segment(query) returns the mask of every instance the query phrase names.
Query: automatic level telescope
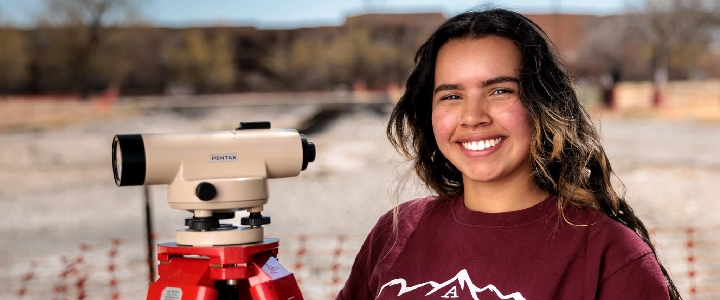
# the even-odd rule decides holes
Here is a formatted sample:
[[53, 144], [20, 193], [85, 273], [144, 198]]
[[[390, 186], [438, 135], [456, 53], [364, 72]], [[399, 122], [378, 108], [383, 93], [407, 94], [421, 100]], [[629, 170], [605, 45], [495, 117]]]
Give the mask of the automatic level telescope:
[[[278, 239], [264, 238], [263, 225], [270, 224], [270, 217], [260, 215], [269, 197], [268, 179], [298, 176], [316, 157], [315, 145], [293, 129], [271, 129], [270, 122], [242, 122], [236, 130], [186, 133], [140, 134], [121, 134], [114, 137], [112, 145], [112, 165], [116, 186], [168, 184], [167, 200], [171, 208], [190, 211], [194, 216], [185, 220], [185, 227], [177, 230], [175, 243], [158, 244], [159, 280], [150, 284], [147, 299], [224, 299], [239, 299], [233, 295], [251, 297], [255, 299], [303, 299], [293, 275], [277, 262]], [[231, 219], [241, 210], [249, 211], [249, 216], [241, 218], [241, 226], [219, 222], [223, 219]], [[175, 278], [174, 274], [181, 272], [195, 273], [196, 282]]]

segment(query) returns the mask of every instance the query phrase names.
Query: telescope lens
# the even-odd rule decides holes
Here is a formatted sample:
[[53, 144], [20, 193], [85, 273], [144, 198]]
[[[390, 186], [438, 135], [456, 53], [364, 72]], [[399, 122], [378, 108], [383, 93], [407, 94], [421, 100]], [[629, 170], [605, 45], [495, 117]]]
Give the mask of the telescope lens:
[[115, 135], [112, 147], [112, 164], [115, 182], [117, 186], [140, 185], [144, 185], [146, 174], [146, 161], [144, 145], [142, 135], [138, 134], [130, 134], [128, 135]]
[[116, 185], [120, 185], [120, 179], [122, 176], [122, 152], [119, 141], [116, 136], [113, 141], [112, 157], [113, 161], [113, 167], [114, 177]]

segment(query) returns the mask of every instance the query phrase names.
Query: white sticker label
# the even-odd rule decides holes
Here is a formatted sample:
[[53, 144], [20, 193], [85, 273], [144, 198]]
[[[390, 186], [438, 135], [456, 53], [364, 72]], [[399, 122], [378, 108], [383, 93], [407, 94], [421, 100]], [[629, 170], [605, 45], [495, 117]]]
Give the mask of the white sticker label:
[[172, 287], [168, 287], [163, 290], [163, 291], [161, 295], [161, 300], [181, 300], [182, 296], [182, 291], [180, 288]]
[[215, 155], [211, 155], [211, 162], [233, 162], [237, 161], [237, 154], [213, 154]]

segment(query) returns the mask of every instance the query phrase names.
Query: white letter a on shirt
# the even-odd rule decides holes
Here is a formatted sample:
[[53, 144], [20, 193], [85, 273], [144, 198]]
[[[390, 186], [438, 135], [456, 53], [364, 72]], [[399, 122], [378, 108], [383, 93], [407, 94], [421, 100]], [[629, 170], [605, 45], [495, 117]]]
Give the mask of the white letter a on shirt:
[[458, 298], [456, 288], [456, 286], [453, 286], [447, 293], [442, 296], [442, 298]]

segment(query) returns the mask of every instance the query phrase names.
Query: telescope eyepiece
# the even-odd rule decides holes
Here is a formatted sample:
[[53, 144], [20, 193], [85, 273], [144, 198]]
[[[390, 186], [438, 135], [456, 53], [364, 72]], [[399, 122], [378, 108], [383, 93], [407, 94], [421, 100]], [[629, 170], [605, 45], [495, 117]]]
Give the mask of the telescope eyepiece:
[[314, 162], [314, 161], [316, 157], [316, 148], [314, 143], [307, 141], [306, 135], [300, 134], [301, 139], [302, 143], [303, 158], [303, 162], [301, 170], [303, 171], [306, 170], [307, 166], [308, 166], [309, 162]]

